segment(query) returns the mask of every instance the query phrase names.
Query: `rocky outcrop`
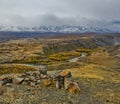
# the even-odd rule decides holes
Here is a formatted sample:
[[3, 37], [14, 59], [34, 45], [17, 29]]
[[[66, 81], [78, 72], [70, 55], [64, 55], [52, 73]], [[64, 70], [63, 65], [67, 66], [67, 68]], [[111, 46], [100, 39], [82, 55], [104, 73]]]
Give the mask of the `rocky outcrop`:
[[81, 90], [78, 84], [75, 80], [73, 80], [71, 73], [71, 72], [64, 70], [63, 71], [59, 71], [57, 74], [56, 79], [56, 88], [61, 89], [59, 88], [64, 88], [66, 90], [70, 93], [72, 94], [79, 93], [80, 93]]
[[53, 74], [44, 74], [39, 72], [41, 71], [35, 71], [27, 72], [13, 76], [11, 74], [11, 76], [9, 75], [2, 78], [0, 78], [0, 89], [3, 86], [19, 85], [29, 86], [34, 87], [38, 85], [38, 86], [45, 87], [51, 87], [49, 86], [55, 87], [56, 85], [56, 88], [60, 89], [64, 89], [69, 91], [67, 92], [74, 93], [79, 93], [80, 91], [80, 89], [78, 85], [75, 81], [70, 81], [70, 82], [67, 80], [66, 79], [72, 78], [71, 72], [69, 72], [65, 70], [61, 71], [59, 71]]

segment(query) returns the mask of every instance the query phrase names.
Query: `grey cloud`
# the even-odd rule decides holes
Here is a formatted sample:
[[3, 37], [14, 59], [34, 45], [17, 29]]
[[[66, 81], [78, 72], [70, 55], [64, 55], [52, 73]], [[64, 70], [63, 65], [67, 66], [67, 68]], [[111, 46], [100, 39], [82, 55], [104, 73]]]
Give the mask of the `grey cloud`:
[[3, 21], [2, 22], [3, 24], [6, 23], [5, 25], [9, 24], [8, 25], [24, 26], [26, 25], [27, 26], [31, 26], [35, 25], [33, 26], [48, 25], [79, 25], [77, 24], [82, 25], [86, 24], [86, 21], [89, 21], [85, 18], [77, 17], [60, 17], [54, 14], [52, 14], [46, 13], [48, 14], [43, 14], [35, 16], [29, 17], [22, 16], [18, 15], [10, 15], [6, 16], [9, 18], [7, 18]]
[[0, 24], [17, 25], [41, 25], [60, 25], [64, 24], [83, 25], [93, 25], [97, 24], [101, 25], [104, 23], [106, 23], [114, 21], [120, 21], [120, 12], [119, 14], [120, 6], [120, 0], [0, 0]]

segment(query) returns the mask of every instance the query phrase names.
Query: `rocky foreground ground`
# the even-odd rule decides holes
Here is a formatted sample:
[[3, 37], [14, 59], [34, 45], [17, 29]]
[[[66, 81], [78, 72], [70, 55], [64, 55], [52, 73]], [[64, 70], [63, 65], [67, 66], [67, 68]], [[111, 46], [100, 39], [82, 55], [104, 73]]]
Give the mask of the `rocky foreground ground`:
[[[106, 81], [103, 79], [97, 79], [97, 77], [92, 79], [88, 78], [80, 78], [79, 80], [74, 78], [70, 79], [70, 81], [77, 83], [77, 88], [76, 86], [72, 87], [70, 83], [66, 82], [64, 82], [68, 85], [67, 88], [56, 89], [55, 80], [52, 79], [55, 74], [50, 72], [46, 75], [40, 75], [39, 71], [29, 71], [31, 72], [27, 72], [19, 74], [14, 74], [2, 75], [0, 78], [0, 104], [119, 104], [120, 102], [119, 97], [119, 83], [117, 79], [116, 78], [116, 82], [114, 82], [115, 79], [107, 81], [106, 79]], [[83, 75], [82, 72], [83, 73], [82, 69], [78, 69], [81, 70], [81, 76]], [[114, 75], [109, 73], [110, 75], [114, 76]], [[102, 78], [99, 76], [98, 74], [98, 78]], [[73, 77], [75, 73], [74, 71], [73, 75]], [[88, 74], [86, 73], [86, 75], [90, 75]], [[116, 72], [116, 76], [118, 76], [117, 74]], [[87, 68], [84, 69], [88, 70]], [[79, 85], [79, 89], [78, 87]]]
[[[55, 76], [57, 75], [53, 74], [51, 75], [49, 74], [43, 75], [38, 71], [31, 71], [33, 72], [28, 72], [20, 74], [11, 74], [4, 76], [6, 75], [1, 76], [0, 81], [0, 104], [68, 104], [79, 103], [79, 99], [81, 89], [80, 88], [77, 82], [67, 78], [67, 81], [63, 82], [65, 83], [65, 89], [63, 85], [63, 87], [59, 89], [60, 88], [56, 88], [56, 83]], [[66, 71], [62, 71], [62, 74], [65, 75], [66, 73]], [[77, 100], [74, 99], [78, 98], [77, 99]], [[73, 102], [72, 100], [73, 98]]]

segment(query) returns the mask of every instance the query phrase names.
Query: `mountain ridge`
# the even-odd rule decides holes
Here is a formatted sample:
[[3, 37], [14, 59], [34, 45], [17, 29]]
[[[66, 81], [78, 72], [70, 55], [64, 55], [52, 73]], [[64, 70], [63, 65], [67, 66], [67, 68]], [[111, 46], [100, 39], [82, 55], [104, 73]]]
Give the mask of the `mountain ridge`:
[[118, 30], [110, 29], [106, 27], [101, 27], [87, 26], [83, 26], [77, 25], [79, 26], [70, 25], [66, 25], [56, 26], [58, 25], [54, 26], [56, 25], [50, 26], [37, 26], [29, 27], [13, 26], [2, 26], [1, 24], [0, 28], [0, 32], [34, 32], [45, 33], [49, 33], [47, 32], [52, 33], [119, 33], [120, 31]]

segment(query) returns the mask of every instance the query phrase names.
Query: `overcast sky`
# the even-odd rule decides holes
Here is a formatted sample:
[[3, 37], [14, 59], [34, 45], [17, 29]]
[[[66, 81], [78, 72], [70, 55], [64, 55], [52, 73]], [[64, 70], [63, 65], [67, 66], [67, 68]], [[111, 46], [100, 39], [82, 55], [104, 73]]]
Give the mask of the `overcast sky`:
[[24, 26], [43, 25], [62, 25], [66, 24], [75, 25], [89, 25], [98, 24], [100, 25], [104, 23], [110, 23], [113, 21], [120, 21], [120, 0], [0, 0], [0, 24], [9, 25], [19, 25]]

